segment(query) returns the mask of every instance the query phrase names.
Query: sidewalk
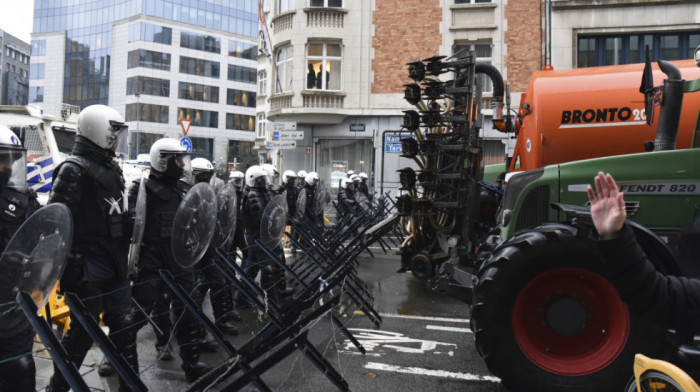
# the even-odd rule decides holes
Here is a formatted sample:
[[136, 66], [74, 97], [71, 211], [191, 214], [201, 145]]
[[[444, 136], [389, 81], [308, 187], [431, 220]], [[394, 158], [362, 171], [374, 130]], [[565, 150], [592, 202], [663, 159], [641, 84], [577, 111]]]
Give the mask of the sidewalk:
[[[80, 373], [91, 391], [111, 391], [105, 380], [98, 375], [97, 368], [99, 366], [97, 348], [93, 347], [88, 353], [80, 369]], [[34, 352], [34, 359], [36, 367], [36, 391], [44, 391], [53, 373], [53, 362], [48, 352], [42, 343], [35, 342], [33, 350]]]

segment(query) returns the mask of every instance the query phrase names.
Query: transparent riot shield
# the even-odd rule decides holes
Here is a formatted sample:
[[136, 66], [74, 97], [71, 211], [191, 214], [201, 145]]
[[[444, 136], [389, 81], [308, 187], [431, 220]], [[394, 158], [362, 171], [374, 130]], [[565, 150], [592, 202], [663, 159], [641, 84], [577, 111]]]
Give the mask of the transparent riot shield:
[[315, 194], [315, 197], [313, 201], [313, 211], [312, 211], [314, 215], [318, 215], [322, 214], [329, 201], [330, 194], [324, 189], [318, 189]]
[[272, 198], [265, 208], [262, 215], [260, 227], [260, 234], [261, 242], [267, 249], [275, 249], [280, 243], [285, 229], [287, 209], [288, 211], [286, 196], [282, 195], [277, 195]]
[[[18, 292], [24, 291], [29, 293], [39, 309], [42, 309], [49, 299], [49, 295], [54, 288], [64, 269], [66, 258], [71, 246], [73, 230], [72, 217], [68, 208], [64, 204], [56, 203], [41, 208], [28, 218], [18, 230], [8, 244], [0, 260], [0, 303], [5, 304], [14, 301]], [[18, 306], [0, 317], [0, 337], [10, 336], [16, 332], [16, 328], [26, 317]]]
[[140, 248], [144, 233], [147, 208], [147, 192], [145, 186], [147, 179], [145, 176], [141, 178], [139, 186], [135, 209], [134, 223], [128, 258], [128, 272], [131, 274], [135, 269], [135, 265], [139, 256]]
[[236, 228], [237, 204], [237, 195], [233, 182], [229, 182], [222, 186], [216, 195], [217, 209], [217, 220], [216, 229], [212, 243], [217, 247], [224, 247], [232, 237]]
[[370, 207], [370, 202], [366, 195], [365, 194], [358, 191], [358, 192], [355, 193], [354, 198], [356, 202], [358, 207], [362, 209], [364, 211], [368, 211]]
[[297, 215], [301, 216], [305, 213], [306, 205], [306, 190], [303, 188], [299, 191], [296, 202], [296, 207]]
[[205, 253], [213, 237], [217, 216], [216, 194], [209, 183], [200, 183], [195, 185], [189, 190], [180, 203], [174, 219], [171, 246], [176, 263], [184, 268], [189, 268], [195, 265]]

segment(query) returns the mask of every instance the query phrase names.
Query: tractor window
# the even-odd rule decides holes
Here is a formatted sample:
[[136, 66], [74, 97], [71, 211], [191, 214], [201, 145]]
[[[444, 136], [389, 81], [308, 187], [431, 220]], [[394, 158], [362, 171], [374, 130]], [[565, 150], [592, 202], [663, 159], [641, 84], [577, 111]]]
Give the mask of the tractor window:
[[76, 132], [67, 128], [61, 127], [52, 127], [54, 135], [59, 151], [66, 154], [71, 154], [76, 135]]

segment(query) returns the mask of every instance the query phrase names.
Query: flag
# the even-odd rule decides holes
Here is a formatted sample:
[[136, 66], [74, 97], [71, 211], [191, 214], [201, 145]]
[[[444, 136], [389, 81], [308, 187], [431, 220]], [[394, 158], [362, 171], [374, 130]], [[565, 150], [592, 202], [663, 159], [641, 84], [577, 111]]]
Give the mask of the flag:
[[259, 14], [260, 32], [261, 44], [259, 50], [267, 56], [268, 60], [272, 60], [272, 55], [271, 51], [272, 45], [270, 40], [269, 33], [265, 20], [263, 13], [262, 4], [262, 0], [259, 0], [258, 5], [259, 10]]

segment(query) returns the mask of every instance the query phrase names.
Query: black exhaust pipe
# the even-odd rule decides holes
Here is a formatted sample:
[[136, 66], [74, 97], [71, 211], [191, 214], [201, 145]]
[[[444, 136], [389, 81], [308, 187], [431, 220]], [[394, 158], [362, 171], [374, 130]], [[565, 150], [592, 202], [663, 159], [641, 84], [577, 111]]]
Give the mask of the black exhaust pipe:
[[489, 77], [493, 84], [493, 97], [492, 101], [493, 117], [494, 127], [495, 123], [503, 120], [504, 94], [504, 82], [501, 74], [497, 68], [490, 64], [486, 63], [475, 63], [475, 74], [485, 74]]
[[[681, 72], [675, 65], [667, 61], [659, 60], [658, 63], [660, 68], [667, 76], [662, 88], [662, 98], [659, 116], [659, 122], [656, 137], [654, 151], [663, 151], [676, 149], [676, 142], [681, 113], [684, 91], [683, 93], [684, 80], [681, 79]], [[647, 117], [651, 114], [647, 112]]]

